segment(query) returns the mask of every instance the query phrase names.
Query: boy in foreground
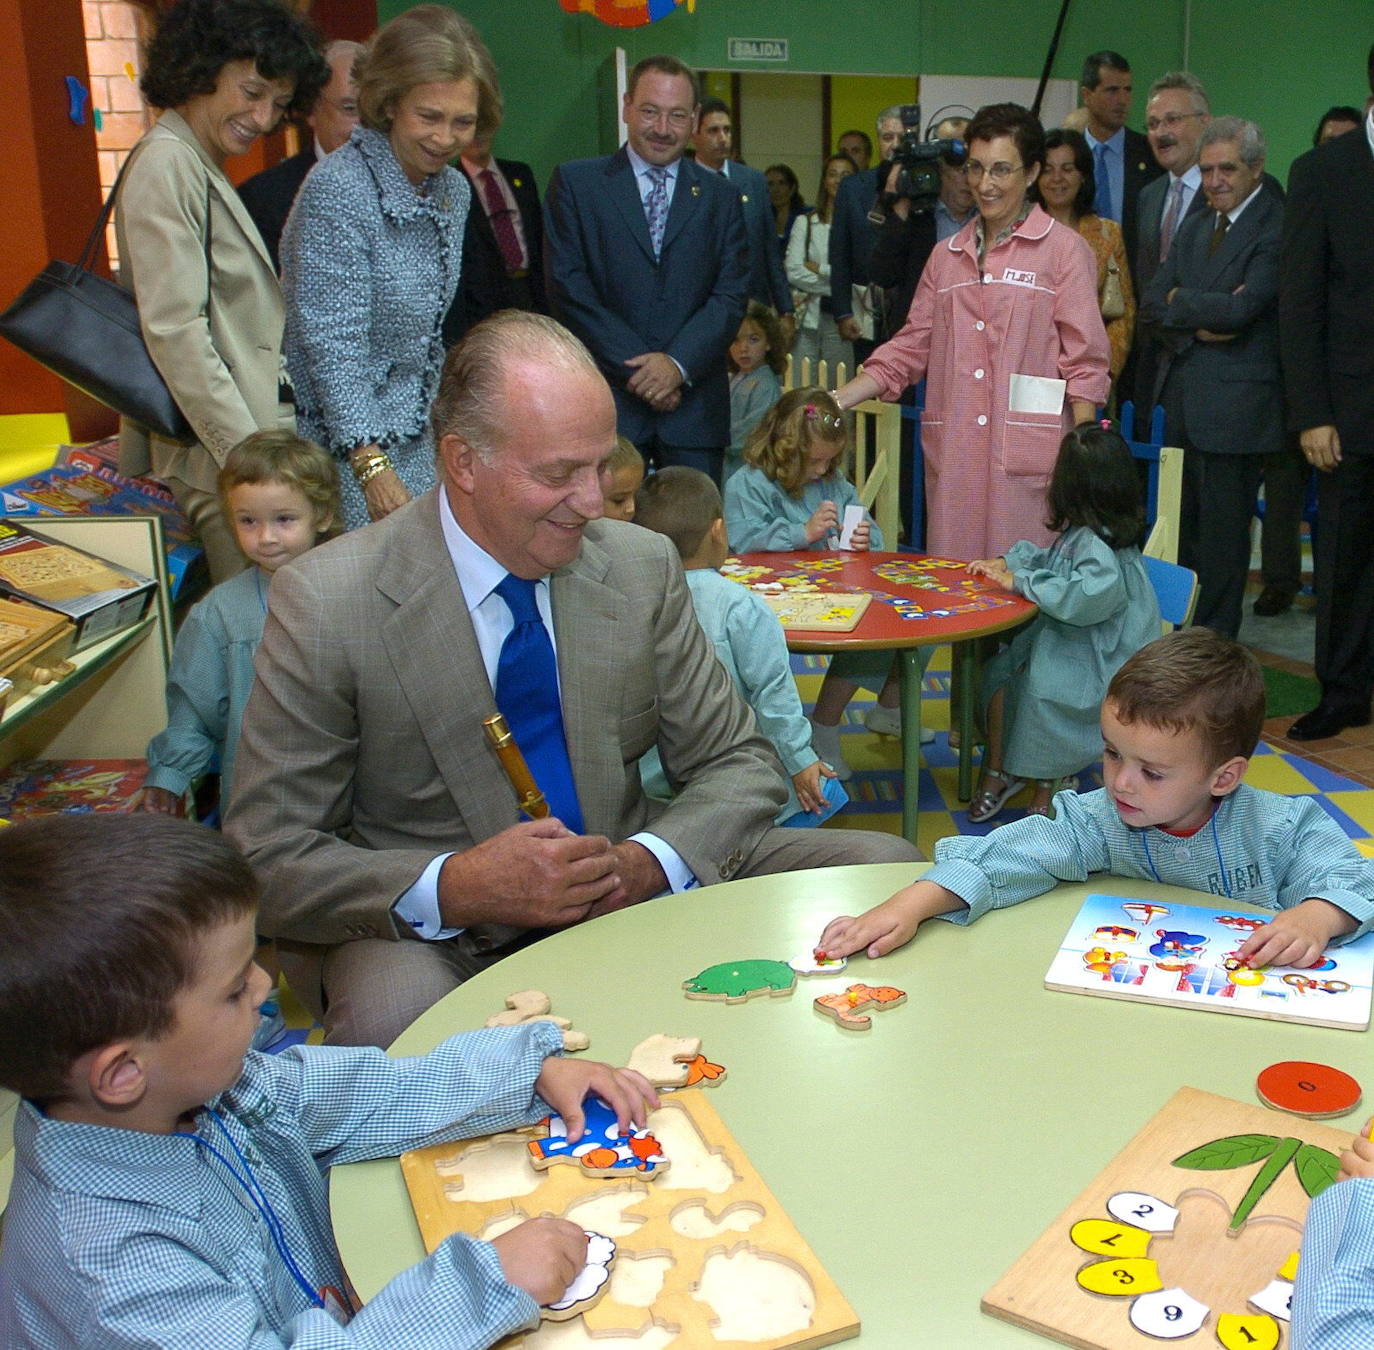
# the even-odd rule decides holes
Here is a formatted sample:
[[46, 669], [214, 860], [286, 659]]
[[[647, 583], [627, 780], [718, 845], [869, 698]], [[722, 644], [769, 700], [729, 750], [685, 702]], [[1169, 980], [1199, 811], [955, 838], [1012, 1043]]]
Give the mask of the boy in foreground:
[[621, 1128], [642, 1120], [657, 1100], [645, 1080], [628, 1071], [560, 1058], [561, 1036], [550, 1024], [456, 1035], [425, 1057], [392, 1060], [376, 1049], [302, 1047], [275, 1058], [248, 1052], [270, 980], [254, 962], [257, 891], [249, 866], [220, 835], [181, 820], [157, 815], [52, 815], [0, 830], [0, 1082], [24, 1096], [14, 1128], [16, 1168], [0, 1261], [0, 1345], [57, 1350], [79, 1347], [377, 1347], [483, 1347], [538, 1320], [538, 1306], [556, 1300], [585, 1262], [586, 1236], [565, 1219], [535, 1218], [488, 1243], [455, 1234], [353, 1316], [330, 1228], [325, 1175], [331, 1166], [531, 1123], [554, 1109], [568, 1118], [570, 1138], [581, 1132], [583, 1098], [592, 1092], [615, 1108]]
[[1122, 666], [1109, 685], [1102, 711], [1104, 789], [1088, 793], [1061, 792], [1055, 799], [1056, 819], [1030, 816], [980, 837], [951, 837], [937, 843], [934, 863], [924, 877], [861, 916], [832, 919], [817, 944], [828, 956], [882, 956], [909, 941], [926, 919], [939, 916], [960, 924], [1099, 872], [1169, 883], [1281, 911], [1245, 941], [1239, 954], [1250, 966], [1313, 965], [1327, 947], [1363, 935], [1374, 920], [1374, 863], [1364, 858], [1312, 798], [1285, 796], [1247, 786], [1242, 781], [1263, 725], [1265, 695], [1260, 668], [1247, 649], [1202, 627], [1172, 633], [1146, 646]]

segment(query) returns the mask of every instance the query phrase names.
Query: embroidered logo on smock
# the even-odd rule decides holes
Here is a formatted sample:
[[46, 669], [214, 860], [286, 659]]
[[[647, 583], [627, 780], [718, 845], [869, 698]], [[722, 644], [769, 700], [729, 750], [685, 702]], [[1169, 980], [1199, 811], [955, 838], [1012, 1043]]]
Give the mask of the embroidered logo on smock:
[[1003, 281], [1015, 284], [1031, 286], [1036, 285], [1036, 272], [1008, 268], [1004, 272]]

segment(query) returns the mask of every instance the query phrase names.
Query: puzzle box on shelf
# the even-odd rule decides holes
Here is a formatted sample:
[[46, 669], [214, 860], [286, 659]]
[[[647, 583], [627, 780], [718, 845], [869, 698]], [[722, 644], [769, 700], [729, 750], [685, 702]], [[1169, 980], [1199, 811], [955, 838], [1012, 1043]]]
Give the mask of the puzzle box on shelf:
[[1341, 1029], [1366, 1030], [1371, 1021], [1371, 986], [1374, 982], [1374, 933], [1343, 947], [1331, 947], [1318, 967], [1300, 970], [1290, 967], [1247, 968], [1235, 960], [1234, 952], [1271, 916], [1242, 910], [1138, 901], [1095, 893], [1084, 901], [1044, 979], [1047, 989], [1298, 1022]]

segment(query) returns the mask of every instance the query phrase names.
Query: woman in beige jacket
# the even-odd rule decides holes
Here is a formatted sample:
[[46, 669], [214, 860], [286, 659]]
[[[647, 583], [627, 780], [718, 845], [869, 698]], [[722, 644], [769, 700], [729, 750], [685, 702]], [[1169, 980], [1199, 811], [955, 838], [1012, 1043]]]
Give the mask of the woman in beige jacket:
[[255, 430], [294, 426], [294, 406], [282, 367], [283, 301], [269, 253], [222, 167], [230, 156], [245, 152], [287, 112], [308, 110], [330, 74], [314, 33], [300, 18], [274, 0], [181, 0], [165, 15], [150, 46], [141, 88], [147, 101], [163, 113], [135, 148], [118, 194], [116, 223], [122, 282], [134, 291], [149, 353], [195, 434], [195, 441], [171, 441], [125, 420], [121, 429], [121, 468], [130, 473], [152, 472], [166, 482], [204, 544], [213, 581], [224, 580], [245, 565], [219, 504], [215, 479], [228, 450]]

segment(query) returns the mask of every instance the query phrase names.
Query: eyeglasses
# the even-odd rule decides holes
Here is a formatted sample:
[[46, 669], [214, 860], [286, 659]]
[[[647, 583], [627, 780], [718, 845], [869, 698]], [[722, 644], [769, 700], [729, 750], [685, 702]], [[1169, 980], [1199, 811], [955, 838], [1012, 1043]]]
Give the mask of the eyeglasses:
[[359, 117], [359, 105], [356, 99], [335, 99], [324, 94], [318, 95], [318, 101], [324, 103], [333, 108], [341, 115], [355, 119]]
[[1171, 112], [1160, 117], [1146, 119], [1146, 125], [1147, 131], [1152, 132], [1162, 129], [1171, 131], [1175, 128], [1185, 119], [1201, 117], [1201, 113], [1196, 112], [1185, 114]]
[[1014, 165], [1004, 162], [997, 162], [988, 168], [975, 161], [967, 161], [961, 170], [969, 181], [977, 181], [982, 178], [985, 172], [996, 183], [1005, 182], [1016, 173], [1024, 171], [1024, 165]]
[[686, 129], [692, 125], [695, 115], [693, 111], [679, 108], [662, 110], [653, 104], [636, 106], [633, 110], [640, 123], [647, 126], [657, 124], [665, 118], [670, 126], [678, 130]]

